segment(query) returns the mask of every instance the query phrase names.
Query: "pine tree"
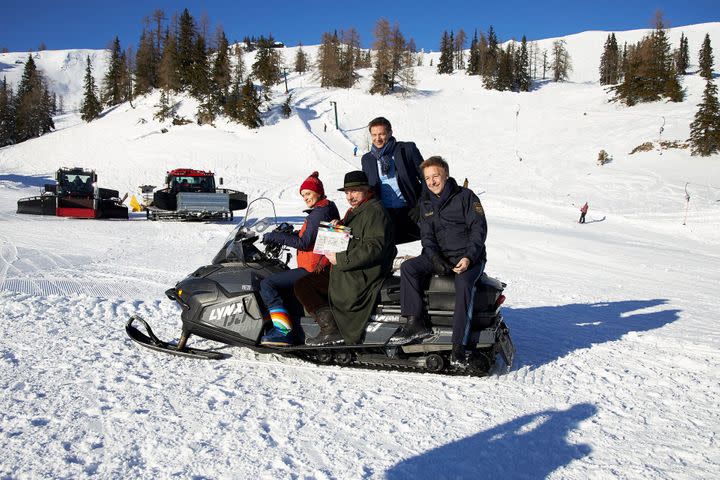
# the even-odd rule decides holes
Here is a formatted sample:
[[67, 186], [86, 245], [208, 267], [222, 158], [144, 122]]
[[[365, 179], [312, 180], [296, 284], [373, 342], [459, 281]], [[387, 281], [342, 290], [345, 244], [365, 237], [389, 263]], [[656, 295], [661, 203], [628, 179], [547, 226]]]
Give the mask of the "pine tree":
[[101, 102], [109, 106], [119, 105], [125, 100], [124, 95], [123, 82], [125, 63], [120, 44], [119, 38], [116, 36], [112, 44], [110, 52], [110, 59], [108, 69], [103, 80], [101, 94]]
[[560, 81], [564, 81], [568, 79], [569, 72], [571, 72], [572, 68], [570, 56], [565, 46], [565, 40], [557, 40], [553, 42], [552, 53], [552, 62], [551, 66], [553, 73], [553, 81], [557, 82]]
[[699, 55], [699, 59], [700, 75], [707, 80], [712, 80], [713, 65], [714, 61], [710, 39], [709, 34], [706, 33]]
[[165, 90], [180, 91], [182, 87], [179, 71], [178, 55], [177, 46], [174, 34], [168, 30], [165, 37], [165, 44], [162, 56], [158, 70], [158, 79], [159, 87]]
[[468, 64], [466, 72], [469, 75], [478, 75], [481, 73], [480, 68], [480, 53], [478, 37], [476, 28], [473, 38], [471, 41]]
[[453, 49], [451, 41], [451, 35], [448, 35], [448, 31], [444, 31], [441, 39], [440, 50], [440, 58], [437, 67], [438, 74], [451, 74], [453, 71]]
[[391, 74], [393, 61], [391, 47], [391, 31], [389, 22], [381, 17], [376, 24], [374, 32], [375, 40], [373, 46], [375, 53], [375, 69], [372, 76], [372, 84], [370, 90], [371, 95], [377, 93], [383, 95], [389, 94], [392, 90]]
[[175, 110], [172, 104], [172, 100], [169, 91], [165, 89], [161, 89], [159, 103], [155, 105], [157, 109], [154, 115], [154, 118], [162, 122], [173, 118], [175, 114]]
[[244, 48], [239, 44], [235, 44], [235, 55], [234, 78], [233, 82], [237, 82], [238, 86], [244, 82], [245, 72], [244, 52]]
[[251, 129], [262, 127], [262, 121], [260, 117], [260, 108], [262, 101], [260, 95], [249, 78], [248, 78], [242, 88], [239, 103], [239, 122]]
[[14, 106], [15, 102], [12, 89], [7, 83], [5, 76], [0, 84], [0, 147], [15, 143], [16, 136], [15, 133], [15, 119]]
[[305, 73], [308, 69], [308, 59], [307, 54], [303, 51], [301, 43], [299, 43], [295, 58], [294, 70], [298, 73]]
[[499, 49], [497, 75], [494, 85], [494, 89], [501, 91], [512, 90], [514, 77], [513, 75], [514, 43], [509, 41], [506, 50]]
[[210, 84], [211, 108], [213, 112], [218, 113], [224, 106], [227, 99], [232, 81], [231, 74], [231, 68], [229, 56], [229, 43], [223, 31], [219, 29], [217, 41], [217, 51], [214, 58]]
[[676, 102], [682, 101], [684, 94], [677, 78], [677, 70], [670, 52], [670, 45], [665, 32], [662, 18], [659, 12], [656, 18], [656, 28], [650, 35], [646, 36], [636, 44], [628, 47], [624, 56], [623, 65], [623, 82], [610, 89], [616, 92], [615, 100], [619, 100], [630, 106], [640, 102], [649, 102], [656, 101], [664, 97]]
[[600, 85], [613, 85], [617, 84], [619, 80], [620, 64], [620, 54], [616, 38], [614, 33], [609, 34], [605, 43], [604, 50], [600, 62]]
[[720, 152], [720, 107], [717, 96], [717, 89], [712, 80], [707, 80], [702, 102], [698, 105], [698, 110], [691, 125], [690, 141], [692, 155], [708, 156], [714, 153]]
[[355, 82], [357, 78], [356, 72], [360, 49], [360, 45], [359, 34], [354, 27], [345, 32], [341, 32], [340, 39], [338, 63], [339, 61], [339, 76], [337, 86], [344, 88], [350, 88]]
[[686, 36], [684, 36], [684, 32], [681, 32], [680, 44], [679, 48], [675, 51], [675, 61], [676, 71], [677, 75], [686, 75], [689, 64], [689, 51], [688, 40]]
[[488, 32], [487, 41], [488, 43], [482, 70], [483, 82], [484, 86], [489, 89], [493, 89], [497, 80], [498, 70], [498, 64], [499, 50], [497, 37], [492, 26], [490, 26]]
[[179, 26], [177, 42], [177, 70], [180, 89], [190, 89], [193, 83], [193, 66], [196, 53], [196, 38], [197, 34], [194, 20], [190, 14], [187, 8], [185, 8], [179, 19]]
[[48, 89], [41, 74], [37, 69], [31, 55], [29, 54], [15, 98], [14, 112], [15, 116], [15, 142], [21, 142], [39, 136], [50, 131], [54, 126], [51, 115]]
[[82, 120], [89, 122], [98, 117], [102, 110], [100, 103], [97, 97], [95, 82], [92, 72], [92, 67], [89, 55], [88, 55], [85, 75], [84, 94], [80, 109]]
[[52, 118], [53, 112], [52, 97], [46, 85], [43, 86], [40, 108], [39, 106], [40, 135], [50, 132], [55, 129], [54, 122]]
[[281, 108], [281, 112], [284, 118], [289, 118], [292, 113], [291, 103], [292, 99], [292, 93], [289, 93], [285, 101], [282, 105]]
[[205, 37], [201, 35], [197, 35], [193, 51], [190, 81], [190, 91], [192, 95], [199, 99], [203, 99], [209, 92], [210, 79], [209, 77], [210, 71], [208, 64], [208, 60]]
[[252, 69], [254, 77], [260, 81], [264, 88], [267, 97], [270, 88], [280, 82], [282, 79], [281, 65], [282, 61], [279, 52], [273, 46], [275, 41], [271, 34], [267, 37], [261, 36], [257, 42], [257, 51]]
[[530, 62], [528, 53], [526, 36], [524, 34], [521, 40], [520, 48], [515, 65], [515, 74], [517, 87], [520, 92], [529, 92], [532, 84], [530, 69]]

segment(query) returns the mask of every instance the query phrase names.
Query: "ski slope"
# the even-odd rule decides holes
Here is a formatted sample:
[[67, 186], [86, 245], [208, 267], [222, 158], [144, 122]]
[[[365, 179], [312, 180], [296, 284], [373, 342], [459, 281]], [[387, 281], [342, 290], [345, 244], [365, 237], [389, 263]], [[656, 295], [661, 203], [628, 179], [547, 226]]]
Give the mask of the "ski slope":
[[[4, 449], [0, 469], [2, 478], [448, 478], [716, 478], [720, 476], [720, 336], [716, 320], [720, 305], [720, 155], [700, 159], [679, 148], [628, 154], [646, 141], [685, 140], [705, 83], [695, 73], [682, 79], [688, 98], [679, 104], [661, 102], [627, 108], [608, 101], [608, 94], [596, 81], [597, 63], [607, 32], [587, 32], [565, 38], [576, 66], [571, 83], [542, 83], [526, 94], [484, 91], [479, 80], [464, 75], [438, 76], [430, 65], [416, 68], [417, 91], [407, 96], [369, 96], [369, 69], [353, 89], [322, 89], [311, 73], [287, 78], [293, 94], [293, 115], [285, 120], [278, 114], [285, 86], [278, 86], [264, 127], [253, 131], [221, 119], [213, 126], [175, 126], [153, 120], [157, 93], [106, 111], [99, 120], [84, 125], [73, 112], [56, 119], [57, 132], [0, 151], [0, 435]], [[125, 221], [95, 221], [16, 215], [16, 200], [36, 193], [60, 165], [96, 168], [100, 186], [136, 193], [139, 184], [160, 184], [167, 170], [178, 167], [212, 169], [230, 187], [273, 199], [281, 217], [298, 217], [303, 207], [298, 185], [315, 169], [342, 212], [348, 207], [338, 188], [369, 146], [366, 123], [379, 114], [391, 119], [397, 139], [415, 141], [424, 156], [443, 155], [459, 182], [465, 178], [482, 200], [489, 222], [487, 272], [507, 283], [505, 316], [518, 352], [512, 370], [481, 378], [326, 367], [230, 347], [231, 359], [215, 362], [194, 361], [139, 349], [125, 337], [124, 322], [137, 313], [149, 320], [161, 338], [178, 340], [180, 329], [179, 309], [163, 295], [165, 290], [213, 257], [234, 224], [149, 222], [139, 213]], [[672, 29], [671, 38], [688, 35], [693, 62], [705, 32], [720, 40], [720, 23]], [[193, 119], [197, 104], [191, 98], [176, 96], [180, 115]], [[578, 225], [579, 207], [589, 201], [588, 224]], [[613, 160], [601, 167], [595, 164], [601, 147]], [[419, 254], [419, 243], [400, 247], [400, 254]], [[637, 32], [618, 32], [618, 42], [643, 36]], [[66, 58], [70, 52], [39, 52], [40, 56]], [[61, 78], [56, 67], [46, 67], [49, 78]], [[16, 65], [8, 59], [16, 54], [0, 54], [3, 65]], [[330, 102], [338, 102], [338, 130]], [[195, 338], [198, 346], [215, 345]]]

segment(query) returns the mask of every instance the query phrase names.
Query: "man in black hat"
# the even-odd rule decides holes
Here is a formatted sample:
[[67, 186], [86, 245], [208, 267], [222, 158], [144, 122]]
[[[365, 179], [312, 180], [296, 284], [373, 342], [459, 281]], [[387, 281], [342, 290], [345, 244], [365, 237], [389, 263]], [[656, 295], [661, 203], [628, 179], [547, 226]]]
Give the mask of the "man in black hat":
[[423, 179], [419, 166], [424, 159], [414, 142], [398, 142], [393, 135], [391, 123], [385, 117], [378, 117], [370, 121], [368, 126], [372, 142], [371, 150], [361, 158], [362, 169], [368, 177], [370, 185], [390, 216], [394, 227], [396, 244], [401, 244], [417, 240], [421, 237], [418, 225], [419, 218], [417, 204], [422, 191]]
[[363, 171], [353, 171], [345, 175], [343, 190], [350, 207], [340, 223], [351, 230], [351, 237], [346, 251], [326, 254], [330, 267], [306, 276], [294, 285], [295, 295], [320, 326], [320, 335], [306, 340], [306, 344], [315, 346], [341, 343], [355, 344], [361, 341], [367, 323], [376, 305], [380, 288], [384, 279], [391, 273], [392, 263], [397, 252], [393, 240], [393, 231], [390, 218], [371, 188]]

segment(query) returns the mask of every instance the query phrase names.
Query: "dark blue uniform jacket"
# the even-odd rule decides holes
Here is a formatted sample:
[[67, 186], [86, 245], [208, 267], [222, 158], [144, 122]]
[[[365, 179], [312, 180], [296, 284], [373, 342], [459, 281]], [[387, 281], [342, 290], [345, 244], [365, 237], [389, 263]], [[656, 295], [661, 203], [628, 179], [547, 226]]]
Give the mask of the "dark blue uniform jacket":
[[436, 196], [425, 187], [420, 200], [422, 253], [429, 258], [439, 254], [455, 264], [463, 257], [469, 258], [474, 266], [480, 261], [486, 261], [485, 241], [487, 234], [487, 225], [484, 210], [478, 197], [469, 189], [458, 186], [455, 180], [450, 176], [440, 196]]
[[[403, 196], [407, 203], [409, 208], [415, 207], [421, 194], [424, 181], [418, 165], [422, 164], [423, 159], [414, 142], [397, 142], [393, 154], [395, 164], [397, 173], [398, 185]], [[361, 158], [362, 169], [368, 177], [369, 185], [375, 190], [376, 198], [380, 198], [380, 182], [377, 159], [370, 151]], [[402, 154], [404, 149], [405, 155]]]

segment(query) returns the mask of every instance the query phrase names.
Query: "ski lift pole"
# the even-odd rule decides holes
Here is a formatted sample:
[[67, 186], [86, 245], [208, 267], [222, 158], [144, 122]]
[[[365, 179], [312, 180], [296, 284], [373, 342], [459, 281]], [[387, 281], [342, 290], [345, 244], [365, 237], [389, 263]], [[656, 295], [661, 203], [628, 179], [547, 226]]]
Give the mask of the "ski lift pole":
[[685, 193], [686, 207], [683, 225], [686, 225], [686, 221], [688, 212], [690, 197], [689, 193], [688, 192], [687, 187], [689, 183], [686, 182], [685, 189]]
[[286, 93], [288, 93], [287, 75], [287, 68], [283, 68], [284, 77], [285, 87]]
[[664, 127], [666, 123], [666, 120], [664, 116], [662, 116], [663, 123], [662, 124], [659, 131], [658, 142], [659, 154], [661, 157], [662, 153], [662, 144], [661, 146], [662, 139], [662, 135], [664, 131]]
[[337, 111], [337, 102], [335, 101], [330, 101], [330, 104], [334, 106], [335, 124], [337, 130], [339, 130], [338, 120]]

